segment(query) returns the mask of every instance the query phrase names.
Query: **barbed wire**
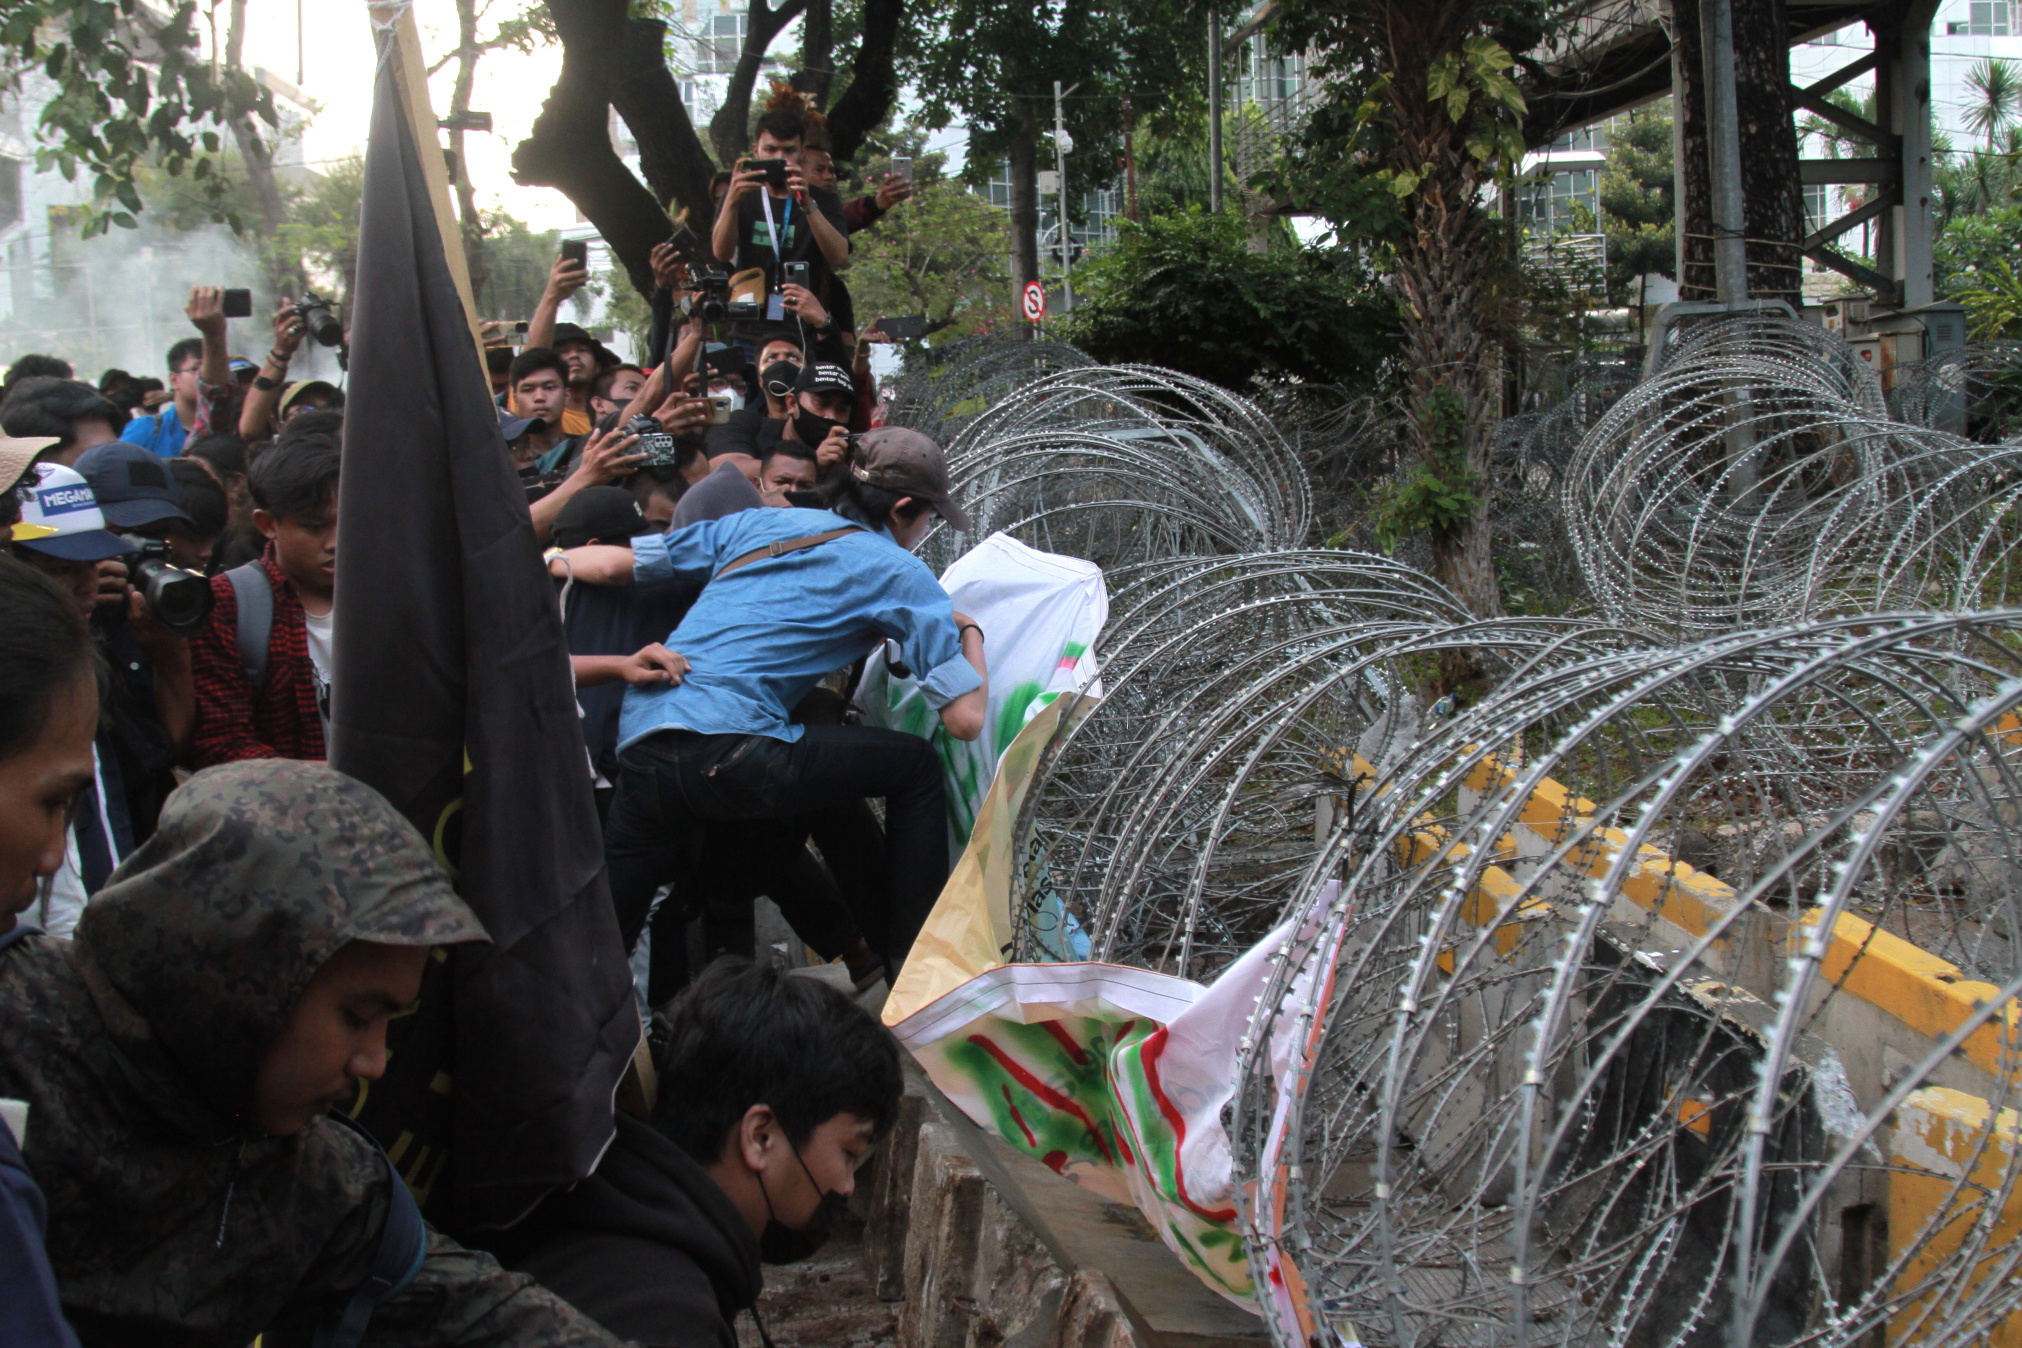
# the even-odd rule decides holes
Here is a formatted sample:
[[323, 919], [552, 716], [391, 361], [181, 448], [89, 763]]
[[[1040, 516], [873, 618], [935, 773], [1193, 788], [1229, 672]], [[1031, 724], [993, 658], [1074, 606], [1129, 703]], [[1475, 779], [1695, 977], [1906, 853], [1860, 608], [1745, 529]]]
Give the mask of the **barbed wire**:
[[[1289, 932], [1242, 1039], [1230, 1128], [1245, 1238], [1277, 1344], [1864, 1344], [1982, 1341], [2022, 1314], [2022, 1247], [2011, 1239], [2022, 1174], [2015, 997], [2022, 992], [2022, 608], [2008, 607], [2022, 449], [2009, 426], [2013, 351], [1973, 347], [1901, 372], [1891, 399], [1851, 347], [1818, 328], [1756, 314], [1689, 329], [1639, 382], [1621, 365], [1575, 363], [1546, 404], [1500, 425], [1486, 488], [1505, 564], [1600, 616], [1475, 619], [1433, 579], [1398, 558], [1310, 546], [1316, 472], [1321, 528], [1402, 462], [1393, 407], [1318, 389], [1268, 390], [1257, 404], [1162, 371], [1083, 365], [998, 385], [951, 441], [952, 473], [978, 525], [1101, 562], [1113, 599], [1096, 651], [1102, 683], [1070, 706], [1042, 751], [1012, 830], [1014, 958], [1105, 960], [1209, 982], [1276, 928]], [[1936, 979], [1972, 991], [1941, 1018], [1891, 1003]], [[942, 530], [928, 546], [947, 559], [972, 540]]]

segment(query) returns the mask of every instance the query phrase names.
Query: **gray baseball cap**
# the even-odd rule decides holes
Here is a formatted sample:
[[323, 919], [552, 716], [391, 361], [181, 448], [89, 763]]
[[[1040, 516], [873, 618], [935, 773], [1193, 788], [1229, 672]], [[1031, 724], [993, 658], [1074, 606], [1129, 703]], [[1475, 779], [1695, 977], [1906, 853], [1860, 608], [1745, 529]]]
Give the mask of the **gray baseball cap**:
[[969, 518], [953, 500], [945, 456], [936, 442], [918, 431], [899, 427], [880, 427], [854, 437], [848, 468], [857, 480], [886, 491], [926, 501], [949, 526], [965, 533], [972, 527]]

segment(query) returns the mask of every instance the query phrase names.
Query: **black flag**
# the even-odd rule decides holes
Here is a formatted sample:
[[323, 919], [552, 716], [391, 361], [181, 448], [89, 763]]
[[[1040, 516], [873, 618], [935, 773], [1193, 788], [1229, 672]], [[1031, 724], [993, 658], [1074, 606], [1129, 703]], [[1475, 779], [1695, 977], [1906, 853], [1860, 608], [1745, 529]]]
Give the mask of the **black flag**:
[[600, 836], [558, 608], [448, 263], [420, 153], [439, 153], [412, 134], [390, 27], [383, 30], [364, 182], [339, 498], [331, 765], [381, 790], [431, 840], [494, 944], [460, 949], [432, 963], [419, 1011], [397, 1022], [387, 1076], [361, 1092], [359, 1113], [437, 1218], [464, 1230], [514, 1223], [546, 1192], [589, 1174], [613, 1134], [613, 1095], [641, 1032], [603, 870]]

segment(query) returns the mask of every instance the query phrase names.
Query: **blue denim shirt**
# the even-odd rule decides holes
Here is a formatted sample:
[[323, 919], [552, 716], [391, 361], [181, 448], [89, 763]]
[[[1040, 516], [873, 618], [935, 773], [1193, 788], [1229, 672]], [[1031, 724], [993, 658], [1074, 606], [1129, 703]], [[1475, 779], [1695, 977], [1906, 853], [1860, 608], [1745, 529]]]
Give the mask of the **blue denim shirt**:
[[[900, 642], [905, 662], [920, 676], [928, 703], [937, 709], [981, 685], [981, 678], [962, 653], [949, 598], [926, 565], [881, 531], [850, 534], [819, 546], [750, 563], [720, 581], [711, 581], [665, 644], [688, 659], [692, 668], [679, 687], [627, 688], [620, 719], [619, 748], [663, 729], [762, 735], [793, 742], [803, 729], [788, 722], [790, 708], [825, 675], [857, 660], [885, 638]], [[640, 582], [678, 577], [705, 580], [731, 561], [767, 544], [842, 528], [851, 522], [825, 510], [767, 508], [742, 511], [665, 534], [634, 538], [634, 578]]]

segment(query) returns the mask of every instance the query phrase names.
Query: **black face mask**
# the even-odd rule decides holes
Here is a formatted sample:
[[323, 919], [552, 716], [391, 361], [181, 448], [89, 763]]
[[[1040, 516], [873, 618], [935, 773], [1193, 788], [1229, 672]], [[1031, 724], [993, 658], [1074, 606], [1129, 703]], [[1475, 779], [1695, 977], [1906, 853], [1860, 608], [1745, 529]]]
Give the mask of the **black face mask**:
[[791, 423], [796, 437], [802, 444], [811, 448], [818, 447], [834, 428], [847, 424], [807, 411], [797, 405], [793, 412]]
[[797, 1263], [811, 1257], [827, 1243], [837, 1222], [847, 1210], [847, 1200], [842, 1194], [822, 1191], [797, 1150], [793, 1148], [796, 1158], [811, 1184], [821, 1196], [815, 1211], [806, 1225], [800, 1229], [787, 1227], [772, 1216], [770, 1197], [761, 1177], [760, 1186], [767, 1203], [769, 1218], [759, 1240], [762, 1263], [777, 1265]]
[[790, 360], [777, 360], [763, 368], [761, 381], [766, 392], [775, 397], [784, 398], [789, 397], [802, 369], [799, 364]]

